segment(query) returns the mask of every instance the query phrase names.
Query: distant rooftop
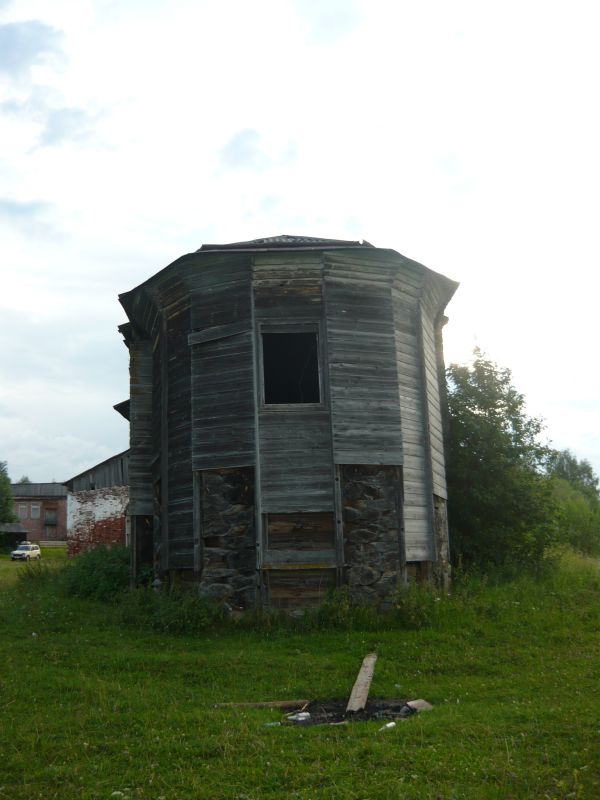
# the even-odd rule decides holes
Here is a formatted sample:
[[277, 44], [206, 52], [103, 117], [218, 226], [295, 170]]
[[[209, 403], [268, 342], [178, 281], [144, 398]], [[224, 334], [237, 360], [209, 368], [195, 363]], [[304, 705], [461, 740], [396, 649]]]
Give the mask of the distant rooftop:
[[64, 485], [57, 483], [13, 483], [11, 486], [13, 496], [17, 498], [34, 497], [65, 497], [67, 494], [67, 489]]
[[5, 522], [0, 522], [0, 533], [17, 533], [25, 535], [27, 531], [20, 522], [11, 523]]
[[304, 236], [281, 235], [263, 238], [246, 241], [224, 244], [204, 244], [197, 252], [209, 250], [242, 250], [301, 249], [349, 248], [373, 248], [371, 244], [365, 241], [356, 241], [332, 239]]

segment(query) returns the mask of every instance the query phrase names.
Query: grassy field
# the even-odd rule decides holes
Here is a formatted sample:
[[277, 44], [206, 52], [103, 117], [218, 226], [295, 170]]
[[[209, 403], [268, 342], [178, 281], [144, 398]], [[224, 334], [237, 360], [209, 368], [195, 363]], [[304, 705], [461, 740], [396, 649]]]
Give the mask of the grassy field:
[[[524, 579], [498, 587], [475, 582], [436, 602], [431, 625], [419, 630], [325, 630], [303, 634], [279, 628], [263, 632], [231, 628], [193, 638], [153, 634], [122, 625], [118, 607], [68, 599], [57, 592], [52, 579], [15, 581], [27, 567], [0, 559], [0, 799], [133, 798], [164, 800], [195, 798], [258, 800], [265, 798], [371, 800], [378, 798], [600, 798], [600, 641], [600, 573], [596, 564], [569, 557], [556, 575], [538, 583]], [[363, 656], [373, 649], [380, 654], [371, 695], [383, 697], [425, 698], [434, 704], [434, 710], [406, 720], [390, 731], [378, 732], [381, 723], [356, 723], [339, 727], [290, 728], [265, 726], [282, 718], [275, 710], [214, 709], [215, 702], [299, 698], [347, 698]]]

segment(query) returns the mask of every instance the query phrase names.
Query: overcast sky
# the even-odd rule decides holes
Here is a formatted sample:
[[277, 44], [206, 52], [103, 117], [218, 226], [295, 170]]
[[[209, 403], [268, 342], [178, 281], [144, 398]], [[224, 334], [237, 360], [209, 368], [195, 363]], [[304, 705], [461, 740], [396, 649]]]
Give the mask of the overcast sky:
[[111, 407], [128, 396], [128, 357], [116, 326], [126, 319], [116, 298], [183, 254], [210, 242], [226, 242], [286, 233], [367, 240], [379, 247], [390, 247], [462, 283], [448, 310], [446, 361], [466, 361], [476, 343], [501, 365], [510, 367], [532, 415], [543, 416], [554, 447], [570, 448], [600, 471], [600, 390], [597, 319], [600, 249], [599, 4], [593, 1], [509, 0], [502, 2], [333, 0], [0, 0], [0, 460], [6, 460], [13, 481], [26, 473], [33, 481], [63, 480], [128, 447], [128, 425]]

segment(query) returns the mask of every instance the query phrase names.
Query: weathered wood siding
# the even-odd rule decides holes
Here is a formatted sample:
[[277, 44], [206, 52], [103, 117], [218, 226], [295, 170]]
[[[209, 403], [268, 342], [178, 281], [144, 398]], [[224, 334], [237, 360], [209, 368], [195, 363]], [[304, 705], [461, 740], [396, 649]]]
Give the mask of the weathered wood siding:
[[432, 484], [433, 493], [442, 498], [447, 498], [445, 470], [444, 439], [438, 365], [438, 358], [436, 350], [436, 334], [435, 327], [437, 315], [437, 304], [431, 295], [425, 295], [421, 302], [420, 309], [420, 317], [424, 382], [426, 402], [426, 426], [431, 464]]
[[168, 431], [168, 491], [167, 495], [169, 564], [171, 568], [193, 568], [193, 486], [191, 466], [191, 445], [190, 436], [191, 424], [190, 351], [187, 340], [190, 326], [190, 304], [188, 296], [176, 306], [168, 309], [166, 329], [167, 337], [168, 415], [167, 419]]
[[198, 266], [192, 277], [195, 290], [192, 296], [191, 332], [190, 339], [192, 355], [191, 367], [192, 383], [192, 461], [194, 470], [213, 469], [255, 464], [254, 346], [252, 328], [252, 304], [249, 258], [237, 258], [212, 261]]
[[284, 570], [266, 570], [267, 601], [271, 607], [286, 610], [299, 609], [309, 606], [322, 604], [329, 590], [336, 586], [336, 573], [334, 569], [307, 569], [295, 570], [288, 569]]
[[213, 469], [255, 464], [255, 428], [254, 405], [253, 334], [249, 331], [192, 346], [192, 445], [194, 469]]
[[422, 277], [409, 265], [398, 267], [398, 274], [392, 293], [395, 319], [396, 363], [398, 379], [404, 460], [403, 470], [404, 490], [404, 536], [407, 561], [427, 561], [433, 559], [432, 507], [427, 446], [425, 431], [425, 401], [421, 355], [419, 305], [422, 288]]
[[402, 440], [398, 386], [395, 358], [394, 319], [391, 298], [390, 266], [385, 262], [373, 262], [346, 253], [339, 255], [328, 254], [326, 259], [325, 286], [327, 329], [327, 351], [329, 374], [334, 463], [339, 464], [381, 464], [400, 465], [402, 461]]
[[327, 411], [303, 411], [300, 406], [292, 411], [262, 411], [259, 416], [260, 455], [262, 510], [266, 513], [301, 511], [316, 512], [333, 510], [333, 477], [331, 461], [331, 446], [329, 416]]
[[153, 454], [152, 449], [152, 345], [149, 339], [136, 335], [128, 343], [130, 355], [130, 446], [129, 469], [130, 493], [129, 514], [134, 515], [152, 514], [153, 508], [151, 475]]
[[327, 401], [326, 377], [323, 371], [322, 296], [321, 286], [322, 260], [321, 254], [305, 253], [275, 253], [255, 256], [253, 274], [255, 311], [257, 330], [257, 347], [259, 358], [261, 345], [260, 335], [262, 330], [287, 330], [295, 324], [307, 325], [319, 335], [321, 374], [321, 402], [318, 407], [296, 406], [259, 406], [258, 413], [261, 501], [262, 513], [282, 513], [298, 511], [313, 512], [333, 511], [333, 477], [331, 457], [331, 434]]

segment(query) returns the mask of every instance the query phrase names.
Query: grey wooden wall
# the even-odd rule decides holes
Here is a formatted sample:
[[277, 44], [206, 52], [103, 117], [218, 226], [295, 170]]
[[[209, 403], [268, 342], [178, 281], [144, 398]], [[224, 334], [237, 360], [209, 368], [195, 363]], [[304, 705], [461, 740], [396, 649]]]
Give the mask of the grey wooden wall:
[[419, 305], [423, 278], [409, 265], [400, 265], [398, 269], [392, 293], [395, 321], [396, 361], [398, 378], [403, 447], [404, 515], [406, 561], [428, 561], [433, 558], [432, 521], [433, 508], [430, 485], [425, 424], [424, 391], [421, 347], [419, 329]]
[[335, 464], [402, 464], [402, 438], [394, 337], [394, 319], [391, 295], [391, 278], [389, 264], [379, 260], [371, 261], [365, 254], [329, 253], [325, 257], [324, 286], [326, 300], [327, 350], [331, 404], [331, 420], [333, 435], [333, 456]]
[[[327, 377], [323, 370], [323, 348], [322, 259], [320, 253], [282, 253], [254, 256], [253, 275], [256, 332], [257, 336], [257, 363], [261, 357], [261, 331], [292, 330], [315, 330], [319, 336], [321, 372], [321, 403], [319, 407], [300, 405], [277, 408], [263, 405], [259, 400], [257, 420], [259, 441], [261, 508], [263, 513], [306, 511], [316, 512], [333, 510], [333, 473], [331, 455], [331, 434], [327, 396]], [[259, 370], [258, 383], [262, 380]]]

